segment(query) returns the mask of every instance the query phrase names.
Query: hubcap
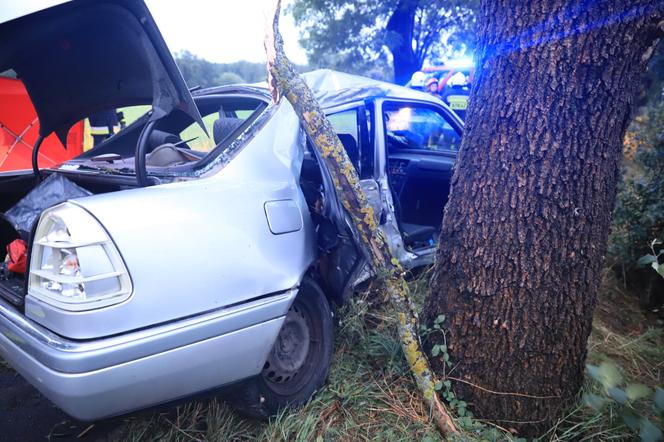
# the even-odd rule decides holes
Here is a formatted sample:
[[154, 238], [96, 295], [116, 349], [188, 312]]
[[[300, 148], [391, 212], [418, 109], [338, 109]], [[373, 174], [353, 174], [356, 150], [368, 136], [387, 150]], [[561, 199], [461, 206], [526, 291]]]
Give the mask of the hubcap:
[[310, 343], [310, 333], [306, 318], [302, 311], [294, 304], [288, 312], [285, 318], [282, 328], [264, 366], [262, 373], [265, 380], [271, 383], [278, 384], [283, 384], [297, 377], [306, 360], [309, 351]]

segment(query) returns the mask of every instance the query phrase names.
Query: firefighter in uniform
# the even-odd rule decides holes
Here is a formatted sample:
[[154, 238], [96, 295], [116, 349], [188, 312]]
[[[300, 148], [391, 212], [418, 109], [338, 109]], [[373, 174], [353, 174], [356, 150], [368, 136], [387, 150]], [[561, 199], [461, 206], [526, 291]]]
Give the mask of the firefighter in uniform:
[[431, 77], [426, 80], [425, 87], [425, 92], [427, 92], [432, 95], [439, 97], [438, 92], [438, 79], [435, 77]]
[[441, 95], [441, 97], [445, 103], [449, 105], [451, 109], [463, 119], [465, 119], [466, 110], [467, 110], [470, 91], [470, 86], [468, 82], [468, 78], [461, 72], [456, 72], [448, 81]]
[[100, 111], [90, 115], [88, 119], [90, 124], [90, 132], [93, 138], [93, 146], [96, 146], [114, 134], [120, 127], [120, 120], [118, 114], [115, 109], [109, 109], [111, 110]]

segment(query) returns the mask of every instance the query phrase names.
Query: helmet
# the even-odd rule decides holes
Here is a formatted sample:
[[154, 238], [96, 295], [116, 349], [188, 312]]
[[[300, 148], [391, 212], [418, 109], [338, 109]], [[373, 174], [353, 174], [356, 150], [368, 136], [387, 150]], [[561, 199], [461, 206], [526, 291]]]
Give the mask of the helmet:
[[410, 81], [410, 87], [413, 88], [422, 88], [424, 85], [426, 79], [426, 75], [423, 71], [418, 71], [414, 73], [413, 74]]
[[447, 85], [452, 86], [465, 86], [467, 83], [467, 79], [465, 75], [461, 72], [457, 72], [448, 80]]
[[430, 86], [434, 84], [438, 85], [438, 79], [435, 77], [431, 77], [427, 79], [425, 85], [428, 90]]

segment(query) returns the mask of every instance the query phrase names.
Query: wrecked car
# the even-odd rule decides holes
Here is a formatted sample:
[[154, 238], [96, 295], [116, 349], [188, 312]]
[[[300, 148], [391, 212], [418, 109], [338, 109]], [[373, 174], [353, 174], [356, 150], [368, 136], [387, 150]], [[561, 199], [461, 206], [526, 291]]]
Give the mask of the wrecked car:
[[[331, 306], [344, 304], [358, 282], [371, 277], [372, 272], [321, 160], [286, 99], [274, 104], [265, 85], [227, 86], [189, 92], [147, 8], [141, 1], [111, 0], [103, 2], [72, 1], [0, 24], [0, 72], [11, 68], [26, 87], [40, 120], [40, 139], [54, 133], [64, 141], [70, 127], [97, 110], [149, 104], [148, 113], [92, 149], [56, 167], [39, 168], [36, 142], [32, 170], [0, 174], [0, 258], [17, 268], [12, 245], [19, 241], [27, 247], [24, 273], [4, 268], [0, 276], [0, 356], [61, 409], [80, 420], [97, 420], [225, 387], [233, 405], [254, 416], [269, 416], [281, 408], [301, 404], [325, 383], [333, 350], [333, 322]], [[431, 263], [462, 130], [462, 121], [436, 97], [386, 83], [326, 70], [305, 74], [356, 168], [379, 223], [401, 262], [410, 269]]]

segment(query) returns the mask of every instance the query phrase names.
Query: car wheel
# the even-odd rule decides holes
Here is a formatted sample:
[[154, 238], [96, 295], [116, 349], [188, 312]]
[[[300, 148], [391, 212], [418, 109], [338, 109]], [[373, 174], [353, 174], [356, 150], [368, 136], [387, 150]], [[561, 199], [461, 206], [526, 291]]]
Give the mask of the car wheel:
[[311, 279], [305, 277], [300, 286], [299, 292], [287, 314], [278, 336], [268, 356], [260, 375], [240, 383], [229, 392], [228, 400], [235, 409], [253, 417], [264, 418], [277, 414], [281, 409], [298, 407], [306, 402], [324, 383], [327, 377], [333, 351], [334, 331], [330, 306], [321, 288]]

